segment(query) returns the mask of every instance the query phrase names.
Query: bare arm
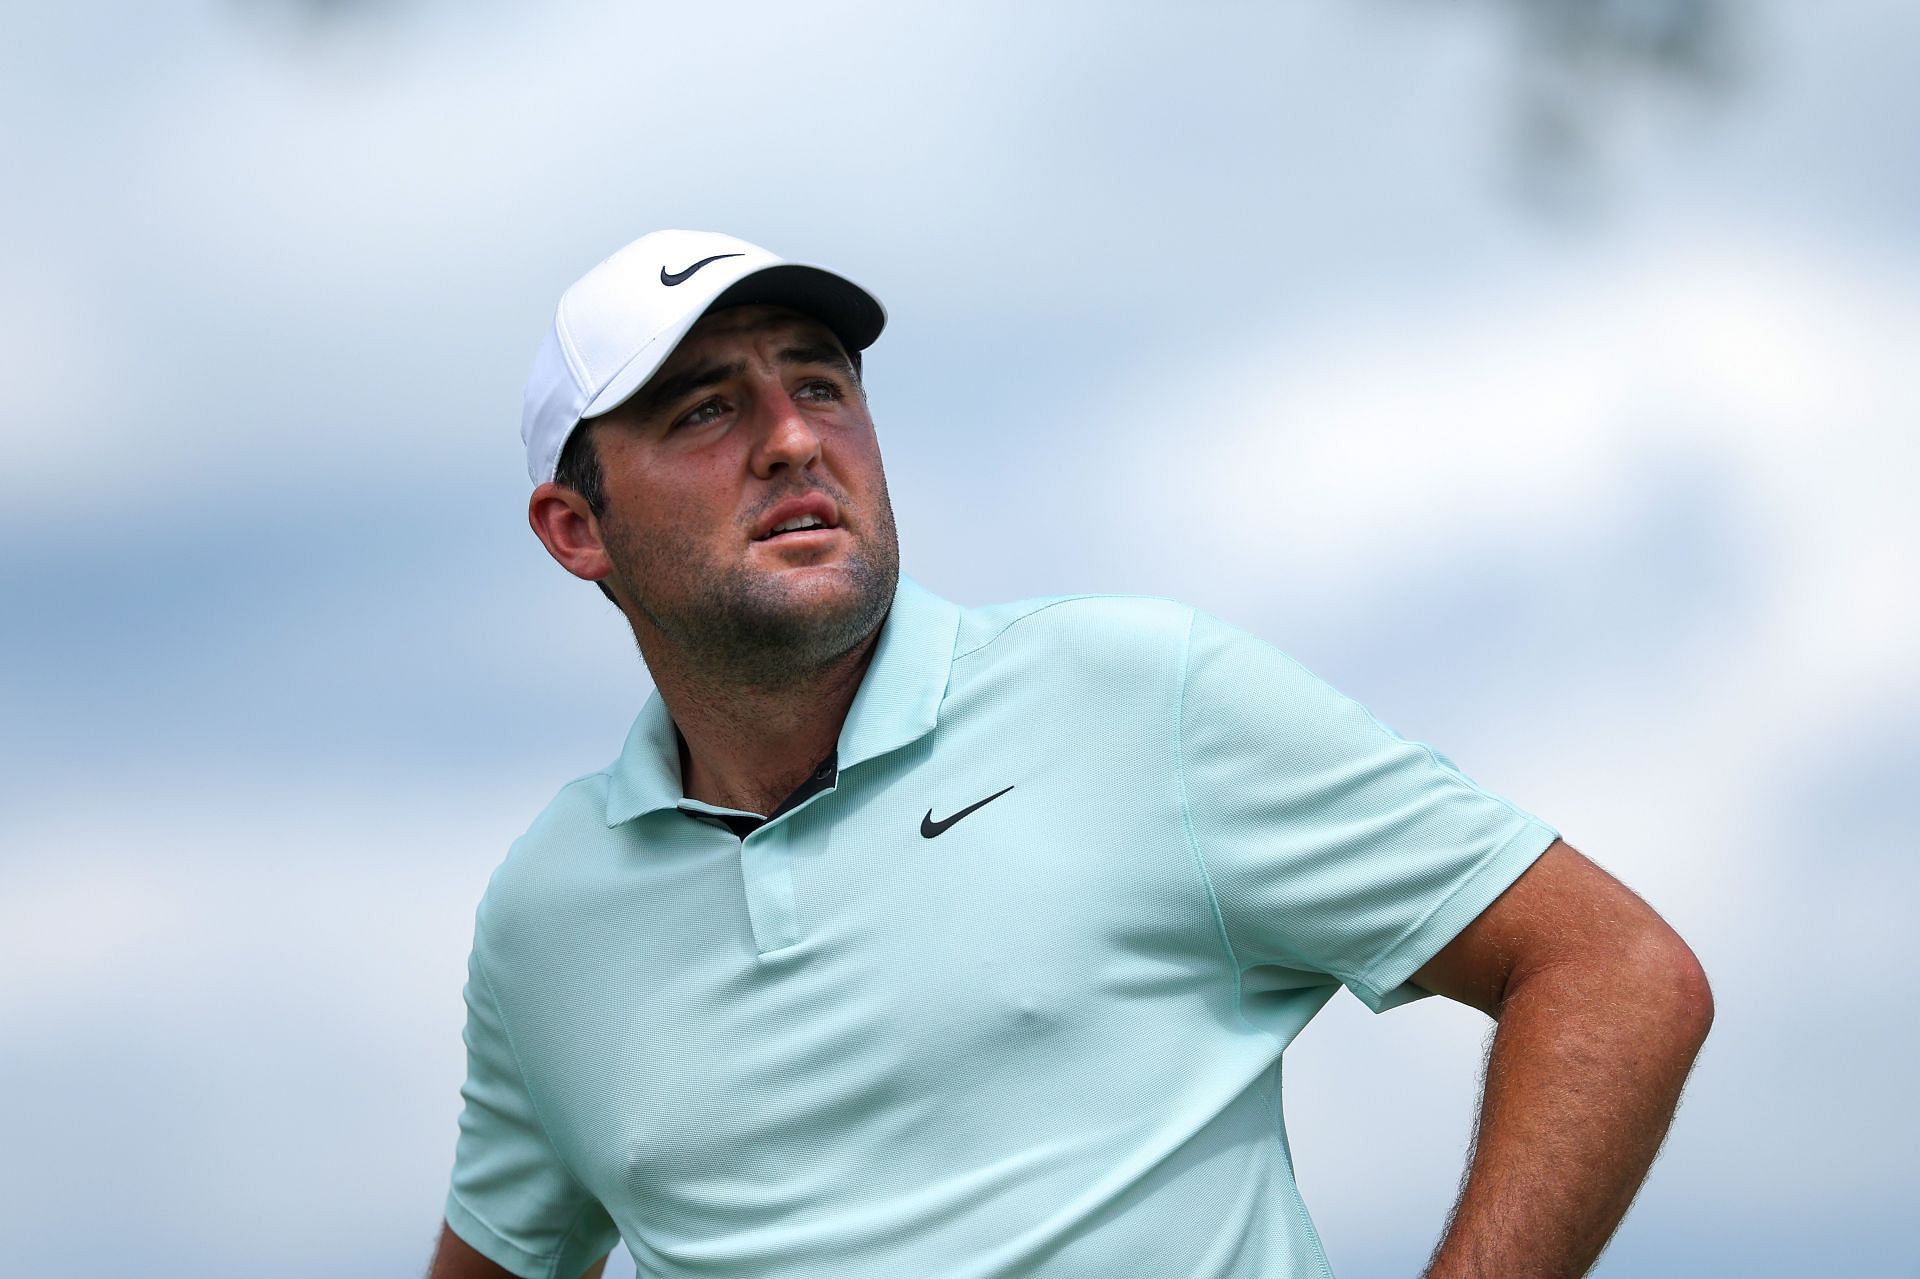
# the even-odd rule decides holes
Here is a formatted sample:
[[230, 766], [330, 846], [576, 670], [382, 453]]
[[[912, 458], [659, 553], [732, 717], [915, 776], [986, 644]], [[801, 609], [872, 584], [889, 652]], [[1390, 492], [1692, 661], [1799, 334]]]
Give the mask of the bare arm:
[[1413, 977], [1416, 985], [1484, 1010], [1496, 1019], [1475, 1140], [1459, 1201], [1427, 1271], [1428, 1279], [1559, 1279], [1586, 1274], [1631, 1204], [1667, 1131], [1680, 1091], [1712, 1020], [1712, 999], [1704, 973], [1689, 947], [1638, 897], [1563, 842], [1557, 841], [1497, 901]]
[[[514, 1274], [495, 1263], [471, 1247], [448, 1226], [443, 1225], [442, 1234], [426, 1279], [515, 1279]], [[578, 1279], [600, 1279], [607, 1260], [604, 1256], [582, 1272]]]

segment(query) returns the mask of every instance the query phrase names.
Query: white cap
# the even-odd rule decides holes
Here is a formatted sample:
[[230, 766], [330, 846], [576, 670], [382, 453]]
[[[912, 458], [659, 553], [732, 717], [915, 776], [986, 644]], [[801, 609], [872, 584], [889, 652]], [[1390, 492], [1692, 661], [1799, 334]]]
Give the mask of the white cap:
[[703, 314], [718, 307], [757, 302], [785, 304], [815, 317], [833, 329], [850, 353], [870, 346], [885, 325], [885, 310], [866, 290], [836, 274], [814, 266], [792, 263], [737, 238], [714, 232], [660, 230], [644, 236], [611, 255], [570, 286], [561, 297], [553, 324], [536, 356], [524, 392], [522, 431], [531, 479], [537, 484], [553, 479], [564, 443], [580, 421], [610, 412], [640, 389]]

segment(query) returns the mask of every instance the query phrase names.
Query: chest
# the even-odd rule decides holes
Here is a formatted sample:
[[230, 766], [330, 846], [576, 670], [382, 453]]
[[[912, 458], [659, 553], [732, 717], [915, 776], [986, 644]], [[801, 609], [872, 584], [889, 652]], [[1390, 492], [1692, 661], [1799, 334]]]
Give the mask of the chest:
[[571, 1145], [570, 1163], [621, 1194], [688, 1210], [747, 1186], [804, 1197], [809, 1168], [899, 1167], [901, 1149], [925, 1150], [932, 1132], [941, 1157], [991, 1158], [1021, 1135], [1004, 1132], [1001, 1116], [1042, 1114], [1098, 1126], [1102, 1108], [1137, 1104], [1107, 1086], [1114, 1061], [1147, 1059], [1164, 1064], [1130, 1072], [1130, 1086], [1151, 1094], [1157, 1070], [1177, 1071], [1198, 1026], [1226, 1017], [1231, 994], [1211, 916], [1187, 850], [1171, 779], [1087, 791], [1085, 763], [1008, 743], [1001, 750], [944, 752], [933, 744], [843, 774], [838, 786], [745, 838], [672, 812], [672, 847], [636, 848], [632, 882], [616, 897], [581, 907], [593, 961], [556, 978], [573, 986], [554, 1006], [598, 1011], [537, 1024], [535, 1091]]

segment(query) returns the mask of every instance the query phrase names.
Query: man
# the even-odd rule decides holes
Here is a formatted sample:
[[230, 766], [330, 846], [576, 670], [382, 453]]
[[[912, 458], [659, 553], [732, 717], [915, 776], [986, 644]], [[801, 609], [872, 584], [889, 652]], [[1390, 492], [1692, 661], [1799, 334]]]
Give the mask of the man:
[[1431, 991], [1497, 1018], [1469, 1175], [1430, 1267], [1431, 1276], [1575, 1276], [1591, 1265], [1643, 1179], [1712, 1015], [1708, 986], [1690, 950], [1647, 906], [1526, 813], [1475, 785], [1444, 756], [1402, 739], [1277, 651], [1181, 604], [1085, 596], [962, 610], [899, 576], [895, 528], [858, 360], [885, 322], [879, 304], [850, 281], [718, 234], [661, 231], [627, 246], [567, 290], [529, 382], [523, 428], [533, 480], [531, 526], [563, 568], [604, 588], [628, 620], [656, 686], [616, 763], [563, 789], [497, 870], [479, 912], [467, 991], [469, 1076], [436, 1278], [594, 1275], [622, 1237], [645, 1276], [1283, 1279], [1328, 1273], [1294, 1183], [1278, 1107], [1281, 1051], [1341, 984], [1378, 1011]]

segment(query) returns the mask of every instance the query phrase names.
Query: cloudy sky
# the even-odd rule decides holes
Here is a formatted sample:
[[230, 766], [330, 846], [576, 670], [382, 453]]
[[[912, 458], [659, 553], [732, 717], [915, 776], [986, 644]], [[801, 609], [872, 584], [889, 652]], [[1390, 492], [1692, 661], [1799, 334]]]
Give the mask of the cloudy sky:
[[[220, 3], [35, 6], [9, 16], [0, 49], [0, 660], [0, 1240], [20, 1274], [327, 1277], [418, 1273], [438, 1228], [463, 1068], [460, 991], [474, 903], [506, 846], [561, 783], [610, 759], [649, 685], [615, 614], [550, 563], [525, 528], [518, 387], [560, 288], [645, 229], [712, 226], [848, 272], [887, 302], [892, 322], [867, 366], [910, 573], [963, 603], [1095, 589], [1174, 595], [1250, 628], [1533, 812], [1652, 900], [1697, 947], [1716, 983], [1720, 1017], [1666, 1151], [1599, 1275], [1912, 1276], [1913, 1015], [1887, 996], [1920, 885], [1908, 802], [1920, 777], [1920, 521], [1909, 498], [1919, 477], [1919, 10], [1891, 1], [1594, 4], [1619, 21], [1570, 31], [1516, 0], [917, 5]], [[1467, 1137], [1483, 1021], [1435, 999], [1377, 1018], [1342, 996], [1289, 1054], [1288, 1108], [1301, 1184], [1342, 1279], [1413, 1274], [1443, 1219]]]

